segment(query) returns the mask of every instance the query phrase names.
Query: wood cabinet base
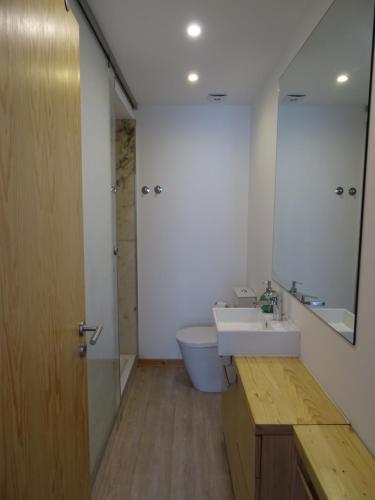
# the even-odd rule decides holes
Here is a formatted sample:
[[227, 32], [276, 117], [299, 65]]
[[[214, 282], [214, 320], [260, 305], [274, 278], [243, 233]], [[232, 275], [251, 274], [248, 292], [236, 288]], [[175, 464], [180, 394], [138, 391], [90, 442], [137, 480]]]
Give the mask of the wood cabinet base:
[[223, 394], [223, 413], [224, 431], [230, 469], [236, 500], [304, 500], [309, 497], [305, 495], [303, 485], [298, 481], [297, 454], [292, 425], [348, 424], [345, 419], [322, 390], [300, 361], [295, 358], [277, 358], [243, 357], [235, 359], [238, 376], [238, 384]]
[[292, 426], [281, 426], [259, 427], [255, 425], [248, 407], [242, 384], [240, 380], [237, 386], [223, 394], [223, 415], [225, 440], [233, 486], [236, 500], [276, 500], [289, 500], [291, 490], [295, 480], [296, 458]]

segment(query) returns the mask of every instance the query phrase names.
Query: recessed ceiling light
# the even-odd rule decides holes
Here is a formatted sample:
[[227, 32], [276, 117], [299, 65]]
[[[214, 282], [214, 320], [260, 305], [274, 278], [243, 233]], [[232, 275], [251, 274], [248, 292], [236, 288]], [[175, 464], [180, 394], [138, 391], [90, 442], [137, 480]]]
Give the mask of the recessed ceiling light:
[[200, 36], [202, 29], [201, 31], [201, 26], [195, 23], [190, 23], [192, 24], [188, 25], [187, 30], [186, 30], [188, 35], [193, 38], [196, 38]]
[[346, 74], [342, 74], [337, 77], [337, 82], [340, 83], [344, 83], [348, 81], [349, 80], [349, 76]]
[[198, 81], [199, 79], [199, 75], [196, 73], [193, 72], [188, 74], [188, 78], [189, 82], [194, 83]]

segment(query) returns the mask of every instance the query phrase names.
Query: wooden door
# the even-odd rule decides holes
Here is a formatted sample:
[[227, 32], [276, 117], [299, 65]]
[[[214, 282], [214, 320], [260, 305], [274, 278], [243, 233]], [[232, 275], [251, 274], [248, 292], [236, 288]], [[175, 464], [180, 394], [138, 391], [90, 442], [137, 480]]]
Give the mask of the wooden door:
[[86, 373], [86, 360], [79, 357], [78, 323], [84, 319], [84, 296], [80, 129], [79, 44], [79, 30], [72, 13], [66, 11], [63, 0], [0, 0], [0, 306], [0, 499], [5, 500], [87, 500], [90, 495]]

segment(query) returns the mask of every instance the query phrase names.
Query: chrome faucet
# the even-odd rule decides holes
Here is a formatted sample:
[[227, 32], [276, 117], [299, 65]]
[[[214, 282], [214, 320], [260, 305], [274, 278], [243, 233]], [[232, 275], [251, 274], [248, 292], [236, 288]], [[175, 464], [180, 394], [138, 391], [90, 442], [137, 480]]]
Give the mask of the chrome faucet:
[[273, 297], [271, 299], [271, 303], [273, 306], [273, 320], [278, 321], [282, 321], [284, 316], [283, 309], [282, 293], [278, 293]]

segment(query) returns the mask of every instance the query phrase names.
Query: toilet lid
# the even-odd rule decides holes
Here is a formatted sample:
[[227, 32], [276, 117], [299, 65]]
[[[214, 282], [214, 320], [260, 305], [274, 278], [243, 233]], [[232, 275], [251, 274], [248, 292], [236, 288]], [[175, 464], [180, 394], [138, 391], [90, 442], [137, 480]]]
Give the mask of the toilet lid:
[[196, 326], [198, 327], [191, 327], [180, 329], [177, 333], [176, 337], [178, 341], [187, 346], [192, 347], [212, 347], [217, 346], [217, 331], [215, 327]]

